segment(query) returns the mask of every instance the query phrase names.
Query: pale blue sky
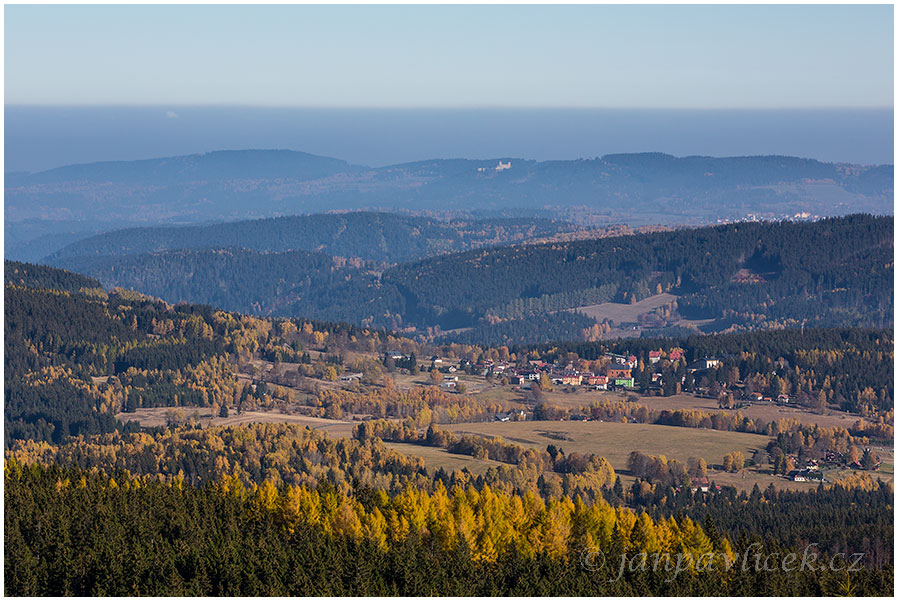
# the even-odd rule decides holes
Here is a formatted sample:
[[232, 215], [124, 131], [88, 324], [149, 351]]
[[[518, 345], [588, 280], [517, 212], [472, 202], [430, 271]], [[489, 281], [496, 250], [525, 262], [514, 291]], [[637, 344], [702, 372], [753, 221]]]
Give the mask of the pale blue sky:
[[893, 6], [886, 6], [291, 6], [28, 6], [5, 6], [5, 104], [103, 105], [239, 105], [317, 107], [665, 107], [670, 108], [891, 107], [893, 102]]

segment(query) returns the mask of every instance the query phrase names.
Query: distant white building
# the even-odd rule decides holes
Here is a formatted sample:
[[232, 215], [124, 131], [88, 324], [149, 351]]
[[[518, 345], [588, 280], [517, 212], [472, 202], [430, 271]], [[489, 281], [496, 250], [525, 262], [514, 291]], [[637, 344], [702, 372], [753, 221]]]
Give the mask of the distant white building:
[[511, 161], [504, 163], [501, 160], [498, 165], [495, 168], [496, 171], [500, 171], [504, 170], [512, 168], [511, 167]]

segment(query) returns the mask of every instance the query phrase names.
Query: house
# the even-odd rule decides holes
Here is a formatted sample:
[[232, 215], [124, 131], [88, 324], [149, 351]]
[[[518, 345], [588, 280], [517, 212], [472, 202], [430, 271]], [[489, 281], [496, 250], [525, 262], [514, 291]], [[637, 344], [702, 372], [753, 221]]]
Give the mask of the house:
[[777, 402], [780, 403], [789, 403], [790, 399], [789, 395], [785, 394], [779, 394], [777, 398]]
[[339, 382], [350, 382], [362, 379], [363, 374], [361, 373], [349, 373], [339, 376]]
[[607, 353], [603, 356], [611, 362], [617, 364], [626, 364], [628, 359], [624, 355], [620, 355], [612, 353]]
[[763, 394], [759, 392], [752, 392], [748, 394], [748, 400], [755, 402], [761, 402], [764, 398]]
[[499, 163], [495, 168], [496, 171], [500, 171], [504, 170], [512, 168], [511, 167], [511, 161], [504, 163], [500, 160]]
[[581, 385], [582, 381], [582, 376], [578, 373], [574, 373], [568, 372], [563, 374], [561, 380], [562, 385], [577, 386]]
[[715, 368], [719, 367], [720, 363], [720, 359], [703, 358], [687, 366], [687, 370], [691, 372], [701, 371]]
[[632, 355], [629, 355], [625, 364], [629, 366], [629, 367], [633, 369], [634, 368], [638, 365], [638, 361], [636, 356]]
[[405, 358], [404, 354], [398, 351], [392, 350], [391, 350], [386, 353], [388, 357], [392, 359], [397, 360]]
[[668, 357], [672, 362], [680, 360], [685, 355], [681, 349], [673, 349], [668, 353]]
[[617, 367], [607, 366], [605, 369], [605, 374], [609, 379], [626, 378], [631, 378], [631, 368]]
[[800, 473], [798, 473], [793, 476], [792, 480], [795, 482], [803, 482], [807, 481], [806, 477]]
[[704, 492], [709, 492], [709, 481], [707, 477], [703, 476], [704, 477], [695, 477], [691, 479], [691, 489], [694, 493], [698, 490]]
[[455, 381], [445, 381], [440, 384], [441, 388], [451, 389], [455, 389], [456, 387], [457, 382]]
[[608, 381], [608, 377], [604, 375], [591, 375], [587, 377], [587, 384], [593, 386], [599, 387], [600, 386], [604, 389], [607, 385]]
[[502, 422], [513, 421], [523, 421], [526, 417], [526, 413], [522, 410], [518, 409], [504, 413], [499, 413], [494, 416], [494, 420]]
[[519, 386], [525, 388], [530, 388], [531, 380], [528, 379], [522, 376], [514, 376], [510, 378], [510, 383], [514, 386]]
[[650, 351], [649, 354], [649, 362], [654, 365], [654, 364], [658, 363], [661, 359], [661, 352], [659, 351]]
[[622, 386], [628, 388], [634, 388], [634, 381], [632, 377], [626, 378], [615, 378], [615, 386]]

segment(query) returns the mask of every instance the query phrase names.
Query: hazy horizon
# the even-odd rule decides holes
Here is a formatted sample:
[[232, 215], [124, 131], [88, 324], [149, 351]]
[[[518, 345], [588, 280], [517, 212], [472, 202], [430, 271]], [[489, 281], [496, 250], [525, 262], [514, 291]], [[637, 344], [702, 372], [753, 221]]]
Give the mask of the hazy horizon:
[[5, 110], [5, 172], [46, 170], [68, 164], [116, 160], [135, 160], [225, 150], [258, 149], [288, 149], [329, 156], [372, 167], [431, 159], [511, 157], [538, 160], [572, 160], [618, 153], [662, 152], [679, 156], [697, 155], [716, 156], [787, 155], [838, 163], [893, 164], [893, 109], [660, 109], [486, 108], [482, 109], [282, 108], [160, 105], [150, 106], [57, 107], [6, 105]]

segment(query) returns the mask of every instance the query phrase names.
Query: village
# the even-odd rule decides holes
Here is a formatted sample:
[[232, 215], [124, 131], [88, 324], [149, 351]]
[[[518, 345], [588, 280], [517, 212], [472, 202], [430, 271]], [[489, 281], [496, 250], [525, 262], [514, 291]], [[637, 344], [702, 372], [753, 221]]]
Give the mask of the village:
[[[530, 360], [524, 365], [507, 361], [495, 361], [488, 359], [476, 363], [463, 359], [456, 363], [436, 355], [431, 356], [429, 368], [426, 361], [420, 364], [420, 370], [442, 373], [439, 384], [443, 389], [456, 390], [459, 386], [458, 373], [484, 377], [490, 381], [511, 385], [516, 390], [549, 390], [551, 386], [571, 387], [600, 391], [639, 391], [651, 395], [662, 395], [666, 381], [663, 367], [672, 367], [684, 358], [684, 351], [672, 348], [667, 354], [662, 351], [649, 351], [648, 356], [650, 373], [648, 382], [643, 387], [635, 379], [633, 371], [638, 369], [638, 356], [610, 353], [605, 353], [600, 361], [593, 361], [594, 365], [601, 363], [601, 367], [584, 369], [585, 361], [557, 362], [552, 364], [539, 360]], [[769, 396], [754, 390], [749, 390], [739, 381], [733, 382], [732, 391], [716, 382], [704, 382], [703, 376], [722, 365], [721, 359], [706, 357], [686, 365], [683, 375], [672, 374], [674, 387], [678, 393], [687, 384], [689, 376], [695, 394], [709, 398], [722, 399], [721, 408], [736, 409], [752, 403], [773, 403], [788, 406], [792, 401], [791, 396], [785, 393]], [[413, 362], [418, 366], [414, 356], [390, 350], [384, 357], [385, 366], [390, 361], [395, 368], [399, 368], [408, 373]], [[341, 377], [342, 381], [361, 377], [361, 373]]]

